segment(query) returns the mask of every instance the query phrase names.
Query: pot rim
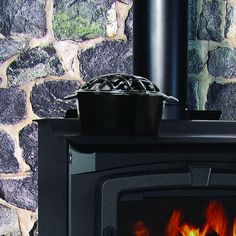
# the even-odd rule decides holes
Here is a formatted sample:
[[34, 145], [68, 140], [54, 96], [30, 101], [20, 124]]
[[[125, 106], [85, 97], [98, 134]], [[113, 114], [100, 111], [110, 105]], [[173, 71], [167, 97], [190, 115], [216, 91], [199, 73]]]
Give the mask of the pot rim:
[[170, 96], [168, 96], [160, 92], [152, 92], [146, 91], [142, 93], [139, 90], [138, 92], [134, 91], [127, 92], [121, 91], [120, 92], [116, 91], [85, 91], [79, 90], [75, 92], [75, 94], [68, 96], [64, 97], [65, 100], [78, 99], [79, 99], [79, 96], [82, 95], [102, 96], [106, 95], [107, 96], [130, 96], [153, 97], [157, 97], [161, 99], [162, 99], [163, 102], [166, 102], [170, 104], [175, 104], [179, 102], [179, 101], [176, 97]]
[[112, 91], [108, 91], [102, 90], [104, 91], [90, 90], [89, 91], [83, 90], [79, 90], [75, 92], [77, 95], [82, 94], [102, 95], [115, 95], [130, 96], [134, 95], [143, 96], [155, 96], [166, 97], [166, 95], [159, 92], [141, 91], [136, 90], [128, 91], [118, 90]]

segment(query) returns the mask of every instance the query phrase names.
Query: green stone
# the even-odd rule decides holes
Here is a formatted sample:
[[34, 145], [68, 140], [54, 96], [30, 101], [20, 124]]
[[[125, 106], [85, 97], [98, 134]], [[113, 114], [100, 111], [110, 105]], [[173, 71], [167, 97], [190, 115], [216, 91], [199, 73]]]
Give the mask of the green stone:
[[102, 4], [98, 4], [93, 0], [87, 1], [79, 1], [74, 4], [66, 5], [61, 3], [60, 6], [55, 6], [54, 13], [53, 25], [54, 33], [57, 39], [60, 40], [70, 39], [79, 41], [85, 39], [90, 39], [102, 36], [106, 36], [107, 12], [110, 9], [111, 5]]

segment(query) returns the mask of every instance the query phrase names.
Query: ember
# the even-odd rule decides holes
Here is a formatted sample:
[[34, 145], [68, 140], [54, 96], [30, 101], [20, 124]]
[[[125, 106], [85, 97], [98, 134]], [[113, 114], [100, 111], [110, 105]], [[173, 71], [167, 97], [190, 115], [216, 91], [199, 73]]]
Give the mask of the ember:
[[148, 228], [146, 226], [143, 221], [141, 221], [137, 222], [134, 226], [134, 236], [150, 236]]

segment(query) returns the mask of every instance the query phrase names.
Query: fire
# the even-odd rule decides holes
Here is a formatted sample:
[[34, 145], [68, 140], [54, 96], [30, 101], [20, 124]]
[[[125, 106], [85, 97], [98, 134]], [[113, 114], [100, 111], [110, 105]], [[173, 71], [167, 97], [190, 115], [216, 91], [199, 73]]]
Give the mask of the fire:
[[134, 226], [134, 236], [150, 236], [149, 231], [147, 227], [143, 221], [138, 221]]
[[[215, 233], [220, 236], [229, 236], [228, 231], [227, 233], [228, 223], [227, 217], [223, 207], [219, 202], [215, 201], [210, 201], [206, 210], [206, 223], [202, 229], [200, 227], [196, 227], [190, 224], [185, 223], [181, 224], [180, 223], [180, 219], [177, 223], [176, 218], [177, 211], [174, 211], [170, 219], [167, 229], [171, 228], [174, 229], [174, 232], [167, 230], [168, 233], [167, 236], [207, 236], [207, 234], [211, 233]], [[236, 221], [235, 219], [233, 234], [233, 236], [236, 236]], [[181, 217], [181, 214], [179, 210], [178, 212], [178, 219], [182, 218]], [[176, 228], [178, 228], [178, 232], [177, 233]]]
[[167, 235], [178, 236], [179, 234], [179, 229], [181, 218], [181, 211], [174, 211], [171, 217], [170, 218], [169, 223], [167, 227]]
[[203, 230], [200, 231], [200, 228], [197, 228], [191, 225], [185, 224], [182, 227], [181, 225], [180, 231], [181, 235], [184, 236], [206, 236], [208, 232], [209, 227], [208, 227], [207, 223], [204, 227]]
[[208, 206], [207, 210], [206, 211], [206, 216], [208, 224], [210, 225], [214, 232], [221, 236], [228, 236], [227, 233], [227, 222], [228, 222], [225, 211], [222, 205], [216, 201], [211, 201]]
[[[205, 223], [201, 226], [196, 226], [191, 223], [183, 222], [183, 213], [179, 210], [174, 210], [171, 215], [167, 224], [165, 236], [207, 236], [211, 235], [226, 236], [236, 236], [236, 216], [233, 221], [232, 227], [228, 227], [232, 224], [228, 221], [225, 210], [220, 202], [216, 201], [210, 201], [205, 211], [205, 215], [206, 219]], [[143, 221], [140, 221], [135, 224], [134, 229], [134, 236], [152, 236], [149, 231], [147, 226], [145, 225]], [[155, 236], [160, 236], [158, 235], [152, 235]]]
[[235, 217], [233, 224], [233, 236], [236, 236], [236, 219]]
[[200, 236], [200, 230], [197, 228], [193, 228], [195, 227], [187, 224], [184, 224], [179, 230], [182, 235], [185, 236]]

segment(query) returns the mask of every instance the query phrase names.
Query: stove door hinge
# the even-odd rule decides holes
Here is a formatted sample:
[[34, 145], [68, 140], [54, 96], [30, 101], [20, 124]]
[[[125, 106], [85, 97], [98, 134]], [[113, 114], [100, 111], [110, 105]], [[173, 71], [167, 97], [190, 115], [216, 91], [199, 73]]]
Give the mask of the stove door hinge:
[[209, 186], [212, 170], [211, 168], [202, 166], [189, 166], [190, 172], [190, 178], [192, 186], [198, 186], [200, 187]]

